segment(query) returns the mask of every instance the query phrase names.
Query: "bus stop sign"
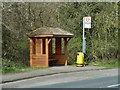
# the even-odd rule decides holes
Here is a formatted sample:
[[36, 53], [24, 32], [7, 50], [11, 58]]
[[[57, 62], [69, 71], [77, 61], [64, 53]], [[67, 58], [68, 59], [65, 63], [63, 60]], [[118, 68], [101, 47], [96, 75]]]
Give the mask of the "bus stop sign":
[[83, 17], [85, 18], [84, 21], [84, 28], [91, 28], [91, 17]]

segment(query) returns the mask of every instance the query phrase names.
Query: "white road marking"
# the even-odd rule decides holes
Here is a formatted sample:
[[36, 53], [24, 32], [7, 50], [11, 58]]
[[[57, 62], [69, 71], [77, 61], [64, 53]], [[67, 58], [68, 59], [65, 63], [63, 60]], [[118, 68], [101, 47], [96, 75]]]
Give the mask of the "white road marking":
[[106, 86], [110, 88], [111, 87], [115, 87], [120, 85], [120, 84], [116, 84], [114, 85]]

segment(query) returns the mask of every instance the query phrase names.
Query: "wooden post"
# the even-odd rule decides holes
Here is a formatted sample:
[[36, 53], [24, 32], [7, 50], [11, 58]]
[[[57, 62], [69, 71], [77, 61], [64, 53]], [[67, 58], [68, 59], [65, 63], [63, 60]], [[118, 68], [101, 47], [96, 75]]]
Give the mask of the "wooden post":
[[67, 64], [67, 38], [64, 38], [64, 48], [65, 46], [64, 51], [65, 49], [64, 53], [65, 51], [65, 67]]
[[33, 41], [30, 37], [30, 67], [32, 67], [32, 60], [33, 48]]
[[49, 43], [49, 58], [52, 58], [52, 38]]
[[56, 38], [55, 41], [55, 54], [61, 54], [61, 38]]
[[48, 53], [48, 38], [45, 39], [46, 43], [46, 67], [48, 67], [49, 63], [48, 58], [49, 60], [48, 56], [49, 58]]

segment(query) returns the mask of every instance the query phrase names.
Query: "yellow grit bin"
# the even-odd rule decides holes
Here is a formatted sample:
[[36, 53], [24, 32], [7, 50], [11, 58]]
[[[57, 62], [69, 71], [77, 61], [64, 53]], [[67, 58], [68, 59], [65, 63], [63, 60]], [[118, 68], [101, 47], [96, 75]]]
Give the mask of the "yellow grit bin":
[[84, 62], [83, 61], [83, 53], [81, 52], [77, 52], [77, 57], [76, 66], [79, 67], [83, 67]]

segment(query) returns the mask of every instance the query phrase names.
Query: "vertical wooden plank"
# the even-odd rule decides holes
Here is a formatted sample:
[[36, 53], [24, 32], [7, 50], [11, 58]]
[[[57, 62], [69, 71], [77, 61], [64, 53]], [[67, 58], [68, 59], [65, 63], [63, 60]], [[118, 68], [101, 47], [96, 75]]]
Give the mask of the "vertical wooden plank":
[[41, 39], [41, 54], [43, 54], [43, 39]]
[[41, 54], [41, 39], [40, 38], [36, 38], [36, 54], [39, 55]]
[[42, 50], [41, 52], [42, 48], [41, 47], [42, 43], [42, 39], [39, 39], [39, 53], [42, 54]]
[[45, 39], [46, 44], [45, 42], [46, 46], [46, 61], [45, 59], [46, 63], [46, 67], [48, 67], [49, 63], [48, 58], [48, 38]]
[[55, 38], [55, 54], [61, 54], [61, 38]]
[[32, 67], [32, 60], [33, 48], [33, 41], [30, 37], [30, 67]]
[[37, 41], [38, 41], [36, 37], [35, 42], [35, 52], [37, 55], [37, 48], [38, 50], [37, 45], [38, 44]]
[[65, 49], [64, 47], [65, 52], [64, 50], [65, 54], [65, 67], [67, 64], [67, 38], [64, 38], [64, 43], [65, 47], [64, 45]]

